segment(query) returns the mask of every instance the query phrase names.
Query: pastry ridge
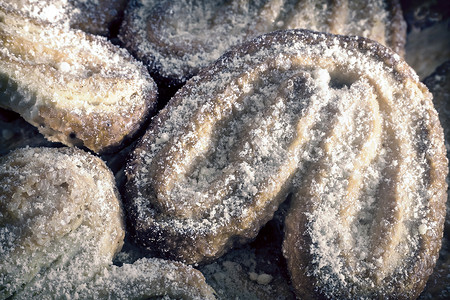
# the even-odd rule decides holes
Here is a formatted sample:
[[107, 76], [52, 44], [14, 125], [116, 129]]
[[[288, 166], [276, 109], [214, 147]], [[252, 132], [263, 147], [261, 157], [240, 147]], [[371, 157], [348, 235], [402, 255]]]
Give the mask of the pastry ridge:
[[404, 294], [415, 298], [422, 289], [434, 265], [440, 247], [445, 211], [447, 162], [441, 127], [428, 90], [399, 55], [378, 43], [364, 38], [343, 36], [300, 30], [287, 30], [263, 35], [234, 48], [185, 84], [154, 120], [131, 156], [126, 171], [128, 179], [125, 201], [131, 231], [135, 241], [152, 253], [190, 263], [204, 262], [216, 258], [232, 247], [253, 238], [287, 196], [293, 194], [292, 207], [286, 219], [286, 237], [284, 249], [294, 286], [300, 298], [324, 295], [328, 297], [399, 297]]
[[85, 299], [137, 299], [153, 297], [164, 297], [190, 299], [215, 299], [214, 290], [208, 285], [200, 272], [181, 263], [154, 258], [142, 258], [132, 263], [125, 263], [120, 266], [112, 265], [112, 259], [123, 248], [125, 231], [120, 198], [112, 173], [101, 159], [79, 149], [71, 148], [25, 148], [15, 150], [0, 158], [0, 299], [28, 299], [33, 298], [50, 299], [71, 297]]
[[151, 72], [162, 78], [161, 80], [170, 84], [179, 84], [184, 82], [210, 63], [217, 59], [231, 47], [262, 34], [278, 30], [299, 28], [345, 35], [357, 35], [376, 40], [403, 55], [406, 38], [406, 26], [399, 1], [394, 0], [382, 1], [378, 0], [364, 1], [311, 1], [307, 0], [295, 1], [281, 1], [277, 0], [261, 1], [201, 1], [197, 2], [187, 1], [144, 1], [137, 0], [129, 2], [120, 31], [119, 37], [128, 50], [148, 65]]
[[84, 146], [96, 152], [104, 152], [113, 151], [122, 145], [124, 141], [134, 135], [155, 107], [157, 91], [156, 85], [143, 65], [132, 58], [125, 50], [113, 45], [104, 38], [86, 34], [80, 31], [68, 29], [26, 18], [17, 12], [0, 6], [1, 21], [0, 26], [0, 41], [2, 49], [0, 53], [1, 81], [0, 107], [17, 112], [27, 121], [38, 128], [47, 139], [70, 146]]

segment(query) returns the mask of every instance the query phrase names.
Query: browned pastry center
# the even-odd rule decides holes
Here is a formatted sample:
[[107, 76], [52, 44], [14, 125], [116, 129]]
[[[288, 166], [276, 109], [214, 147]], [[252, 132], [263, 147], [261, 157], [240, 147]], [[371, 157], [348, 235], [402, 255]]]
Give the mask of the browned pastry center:
[[420, 293], [433, 267], [439, 249], [445, 212], [447, 163], [441, 127], [431, 100], [431, 95], [412, 70], [398, 55], [377, 43], [361, 38], [337, 36], [298, 30], [267, 34], [233, 49], [186, 84], [155, 119], [135, 151], [127, 169], [127, 209], [135, 240], [152, 252], [191, 263], [207, 261], [219, 256], [232, 246], [253, 238], [289, 193], [295, 196], [288, 218], [284, 249], [294, 286], [300, 298], [321, 295], [329, 297], [412, 297]]

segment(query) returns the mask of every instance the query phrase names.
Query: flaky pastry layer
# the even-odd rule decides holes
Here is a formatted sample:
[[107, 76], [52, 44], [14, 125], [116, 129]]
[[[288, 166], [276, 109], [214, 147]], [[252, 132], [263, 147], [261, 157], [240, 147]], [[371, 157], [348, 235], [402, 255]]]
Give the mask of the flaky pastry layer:
[[96, 152], [104, 152], [120, 145], [128, 137], [134, 134], [153, 108], [156, 100], [156, 85], [142, 64], [134, 60], [126, 51], [115, 46], [105, 39], [73, 30], [28, 19], [17, 12], [0, 7], [0, 107], [12, 110], [20, 114], [27, 121], [37, 127], [49, 140], [63, 143], [70, 146], [84, 146]]
[[151, 252], [191, 263], [207, 261], [216, 258], [232, 247], [255, 237], [261, 226], [270, 219], [280, 203], [290, 194], [295, 198], [292, 210], [288, 218], [284, 250], [298, 295], [323, 295], [340, 297], [416, 295], [421, 291], [434, 265], [439, 248], [445, 214], [447, 164], [442, 129], [428, 91], [411, 68], [397, 54], [377, 43], [363, 38], [332, 35], [300, 30], [289, 30], [264, 35], [233, 49], [212, 65], [204, 69], [184, 86], [154, 120], [129, 161], [126, 205], [135, 241]]
[[91, 299], [146, 299], [150, 297], [163, 297], [173, 299], [215, 299], [214, 292], [206, 283], [202, 273], [181, 263], [152, 258], [147, 258], [118, 266], [112, 265], [112, 259], [120, 250], [124, 242], [125, 233], [120, 199], [112, 173], [101, 159], [78, 149], [70, 148], [26, 148], [16, 150], [0, 159], [0, 299], [59, 299], [68, 298]]
[[121, 28], [120, 37], [126, 47], [140, 59], [149, 64], [151, 70], [163, 77], [178, 82], [183, 82], [188, 78], [197, 73], [199, 69], [211, 63], [233, 46], [262, 34], [277, 30], [299, 28], [345, 35], [358, 35], [378, 41], [403, 55], [406, 35], [406, 28], [399, 2], [395, 0], [345, 1], [334, 2], [327, 0], [316, 1], [306, 0], [214, 1], [172, 1], [136, 0], [130, 2], [125, 13], [125, 18]]

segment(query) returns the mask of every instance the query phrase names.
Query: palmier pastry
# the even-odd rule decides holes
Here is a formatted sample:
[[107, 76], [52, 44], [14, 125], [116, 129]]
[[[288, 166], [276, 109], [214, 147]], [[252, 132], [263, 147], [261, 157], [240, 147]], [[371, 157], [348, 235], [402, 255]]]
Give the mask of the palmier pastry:
[[119, 19], [123, 16], [123, 12], [126, 6], [127, 0], [6, 0], [5, 4], [31, 18], [37, 19], [45, 22], [64, 25], [64, 26], [82, 30], [89, 33], [107, 36], [111, 36], [111, 32], [118, 26]]
[[[436, 113], [432, 106], [431, 96], [408, 66], [380, 48], [364, 46], [368, 54], [384, 62], [384, 66], [366, 65], [368, 71], [361, 78], [371, 85], [363, 96], [354, 97], [346, 104], [345, 96], [336, 108], [338, 115], [332, 118], [324, 117], [329, 124], [318, 145], [320, 150], [314, 159], [314, 167], [297, 179], [298, 188], [293, 193], [292, 205], [286, 220], [286, 235], [283, 247], [294, 286], [299, 298], [312, 296], [343, 299], [366, 298], [412, 299], [418, 297], [434, 267], [441, 243], [445, 215], [447, 163], [442, 132]], [[350, 96], [355, 83], [348, 90]]]
[[292, 29], [264, 35], [235, 48], [186, 83], [152, 122], [151, 126], [133, 153], [127, 169], [127, 207], [135, 241], [150, 250], [159, 249], [161, 255], [193, 263], [217, 257], [232, 246], [254, 237], [262, 225], [272, 218], [273, 213], [288, 194], [293, 194], [293, 206], [287, 221], [287, 236], [284, 246], [294, 284], [301, 296], [304, 282], [310, 294], [315, 292], [346, 296], [369, 295], [415, 294], [420, 291], [433, 267], [439, 249], [445, 212], [447, 162], [442, 131], [430, 94], [411, 68], [395, 53], [375, 42], [363, 38], [339, 36]]
[[373, 39], [391, 47], [399, 53], [403, 53], [406, 32], [406, 28], [398, 1], [373, 0], [369, 1], [344, 1], [334, 2], [330, 1], [292, 0], [281, 1], [273, 0], [251, 1], [172, 1], [132, 0], [128, 5], [119, 36], [126, 48], [150, 66], [151, 71], [173, 82], [182, 82], [197, 72], [199, 68], [204, 67], [215, 60], [232, 46], [258, 35], [280, 29], [302, 28], [339, 34], [359, 35]]
[[205, 283], [205, 279], [202, 273], [189, 266], [182, 263], [153, 258], [142, 258], [131, 264], [125, 264], [120, 267], [112, 265], [99, 274], [83, 288], [79, 288], [77, 292], [81, 299], [125, 299], [182, 299], [205, 300], [211, 300], [215, 299], [215, 292], [209, 285]]
[[113, 256], [121, 249], [124, 239], [124, 228], [119, 196], [112, 173], [100, 159], [83, 151], [72, 148], [26, 148], [13, 151], [0, 159], [0, 269], [0, 298], [29, 299], [33, 298], [46, 299], [61, 299], [69, 296], [84, 299], [140, 299], [152, 296], [164, 296], [183, 297], [187, 299], [213, 299], [212, 289], [207, 286], [201, 273], [180, 263], [175, 263], [154, 259], [142, 259], [132, 264], [127, 264], [120, 267], [111, 265]]
[[[0, 282], [2, 299], [18, 294], [21, 290], [36, 287], [46, 279], [51, 280], [51, 276], [58, 277], [57, 269], [73, 268], [72, 277], [83, 274], [82, 276], [93, 277], [98, 268], [108, 265], [114, 256], [122, 247], [124, 235], [124, 227], [119, 197], [112, 173], [100, 159], [83, 151], [72, 148], [22, 148], [0, 158], [0, 237], [2, 247], [0, 251]], [[70, 277], [63, 280], [71, 280]]]
[[0, 107], [12, 110], [18, 113], [27, 121], [38, 128], [43, 135], [50, 140], [60, 142], [70, 146], [84, 146], [96, 152], [103, 152], [121, 145], [125, 139], [135, 133], [154, 105], [156, 96], [156, 86], [144, 66], [136, 61], [123, 49], [118, 48], [103, 38], [85, 34], [80, 31], [68, 30], [52, 25], [45, 25], [23, 17], [18, 13], [5, 9], [0, 6]]

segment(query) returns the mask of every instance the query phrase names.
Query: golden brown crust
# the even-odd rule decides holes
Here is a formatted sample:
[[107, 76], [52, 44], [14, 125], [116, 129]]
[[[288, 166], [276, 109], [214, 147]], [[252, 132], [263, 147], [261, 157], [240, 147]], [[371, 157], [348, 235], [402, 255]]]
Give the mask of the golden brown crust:
[[0, 42], [4, 50], [0, 54], [1, 76], [3, 88], [0, 97], [0, 106], [18, 112], [26, 120], [35, 126], [51, 141], [58, 141], [70, 146], [84, 146], [96, 152], [104, 152], [118, 147], [123, 143], [124, 139], [133, 135], [145, 120], [154, 107], [156, 99], [156, 86], [143, 65], [134, 60], [126, 51], [115, 46], [103, 38], [85, 34], [80, 31], [68, 30], [51, 25], [46, 25], [25, 18], [16, 12], [1, 8], [2, 20], [0, 24]]

